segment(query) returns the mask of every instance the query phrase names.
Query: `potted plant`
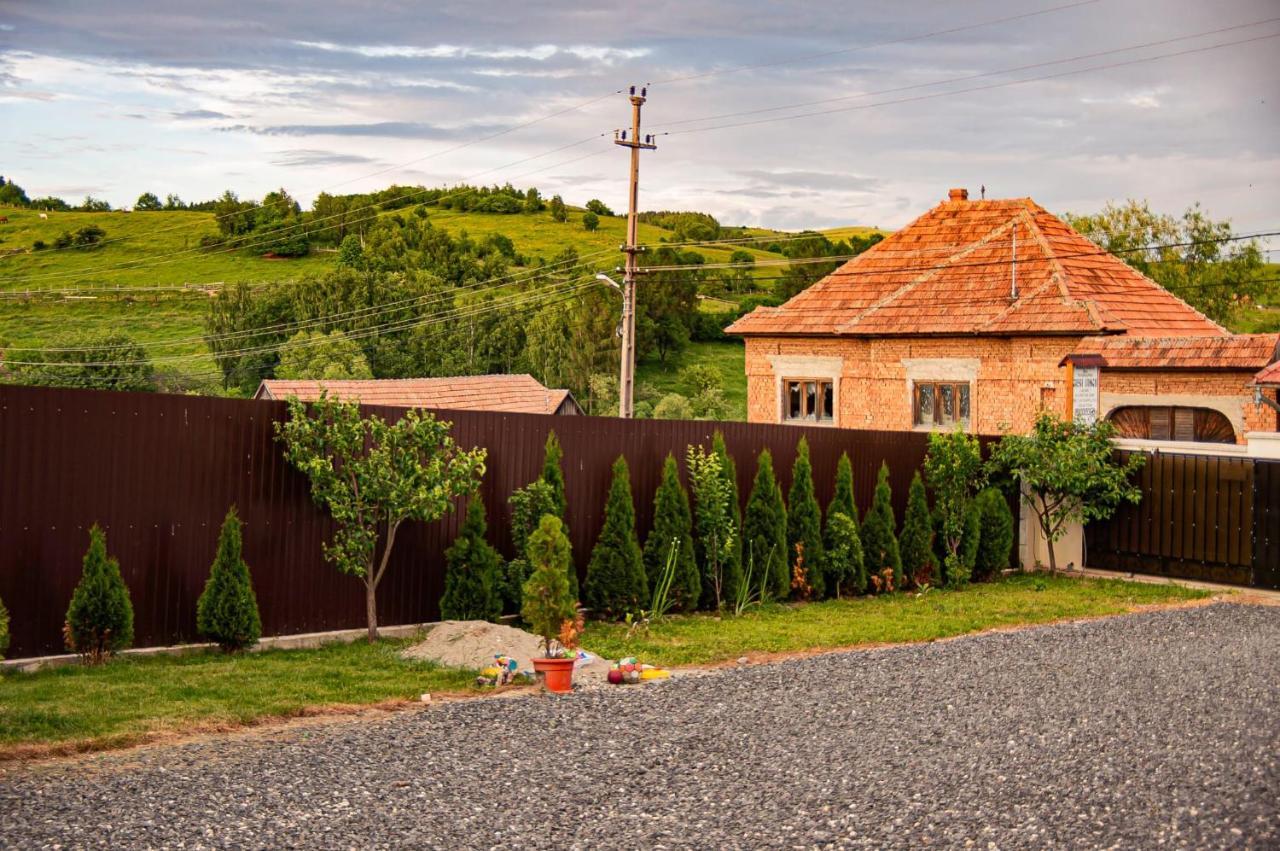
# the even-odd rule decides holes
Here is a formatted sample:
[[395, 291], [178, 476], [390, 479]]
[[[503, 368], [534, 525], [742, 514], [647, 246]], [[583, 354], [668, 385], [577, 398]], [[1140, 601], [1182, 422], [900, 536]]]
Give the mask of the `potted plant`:
[[529, 538], [525, 555], [533, 571], [523, 587], [522, 617], [534, 633], [541, 637], [544, 656], [533, 660], [534, 670], [540, 675], [549, 691], [563, 693], [572, 692], [572, 677], [576, 654], [577, 638], [581, 631], [581, 622], [576, 603], [569, 586], [570, 546], [559, 518], [549, 514], [543, 516], [536, 531]]

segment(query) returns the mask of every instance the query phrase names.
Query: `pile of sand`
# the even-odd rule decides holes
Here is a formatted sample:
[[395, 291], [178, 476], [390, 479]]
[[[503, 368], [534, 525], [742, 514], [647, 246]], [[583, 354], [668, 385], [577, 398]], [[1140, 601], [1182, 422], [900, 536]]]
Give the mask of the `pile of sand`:
[[[500, 654], [511, 656], [517, 661], [520, 670], [532, 670], [532, 659], [542, 653], [540, 637], [510, 626], [482, 621], [444, 621], [431, 627], [424, 639], [401, 652], [403, 658], [433, 661], [443, 665], [473, 669], [482, 669], [492, 664], [494, 656]], [[575, 676], [602, 679], [607, 675], [609, 663], [592, 655], [592, 662], [584, 665], [580, 663]]]

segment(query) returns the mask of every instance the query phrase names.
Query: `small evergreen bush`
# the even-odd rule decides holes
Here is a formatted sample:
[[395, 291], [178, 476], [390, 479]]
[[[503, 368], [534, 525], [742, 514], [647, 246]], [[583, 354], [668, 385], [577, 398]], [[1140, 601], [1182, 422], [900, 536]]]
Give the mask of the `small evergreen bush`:
[[859, 516], [854, 494], [854, 487], [852, 465], [847, 452], [843, 452], [838, 462], [834, 485], [833, 496], [827, 510], [827, 515], [836, 512], [842, 512], [851, 518], [856, 528], [859, 522]]
[[868, 576], [879, 576], [884, 570], [891, 570], [894, 588], [902, 587], [902, 563], [898, 541], [895, 535], [896, 523], [891, 503], [892, 495], [888, 480], [889, 472], [887, 465], [882, 463], [879, 473], [872, 503], [860, 527], [861, 539]]
[[9, 614], [4, 605], [3, 600], [0, 600], [0, 659], [2, 659], [10, 644], [9, 623]]
[[544, 651], [548, 656], [552, 656], [552, 642], [557, 639], [565, 622], [574, 619], [577, 613], [575, 600], [570, 592], [567, 577], [572, 564], [570, 544], [559, 519], [552, 515], [545, 515], [541, 518], [538, 528], [530, 535], [525, 555], [532, 568], [531, 574], [522, 589], [521, 617], [532, 631], [543, 639]]
[[673, 548], [676, 548], [674, 572], [669, 594], [675, 608], [686, 611], [695, 610], [701, 591], [701, 579], [694, 554], [692, 520], [689, 497], [680, 480], [678, 463], [673, 454], [669, 453], [664, 464], [662, 479], [654, 497], [654, 523], [643, 548], [643, 557], [645, 573], [651, 586], [649, 590], [652, 597], [655, 590], [653, 586], [660, 582]]
[[758, 583], [775, 599], [785, 599], [790, 591], [791, 578], [787, 542], [787, 514], [780, 487], [774, 473], [771, 452], [763, 448], [758, 457], [757, 470], [743, 520], [744, 552], [751, 561], [754, 585]]
[[634, 510], [628, 465], [624, 457], [620, 456], [613, 465], [613, 476], [605, 509], [605, 521], [589, 562], [583, 597], [587, 606], [595, 616], [616, 617], [639, 610], [649, 595], [641, 550], [636, 535]]
[[[523, 488], [515, 490], [508, 499], [512, 509], [511, 530], [512, 544], [516, 557], [505, 566], [503, 578], [499, 588], [504, 612], [517, 614], [521, 609], [521, 599], [522, 589], [529, 576], [530, 566], [524, 556], [529, 538], [538, 527], [543, 516], [549, 514], [558, 517], [554, 489], [545, 479], [539, 478]], [[576, 599], [578, 595], [578, 584], [576, 571], [570, 566], [569, 577], [571, 591]]]
[[796, 458], [793, 465], [791, 486], [787, 502], [787, 539], [789, 552], [794, 564], [803, 558], [803, 576], [793, 571], [793, 582], [799, 582], [799, 594], [815, 599], [821, 599], [825, 592], [825, 583], [821, 574], [823, 558], [821, 510], [815, 494], [809, 446], [806, 437], [798, 441]]
[[933, 524], [921, 475], [918, 471], [914, 476], [909, 489], [908, 502], [899, 539], [900, 551], [905, 585], [925, 583], [940, 584], [941, 577], [932, 548]]
[[83, 561], [82, 576], [73, 593], [66, 616], [64, 635], [67, 648], [93, 663], [103, 662], [110, 655], [131, 645], [133, 637], [133, 612], [129, 592], [122, 578], [118, 561], [107, 554], [105, 532], [95, 523], [90, 532], [90, 544]]
[[843, 511], [837, 511], [827, 515], [826, 526], [823, 574], [831, 594], [837, 598], [850, 594], [860, 594], [866, 591], [868, 581], [859, 530], [852, 519]]
[[[564, 534], [568, 536], [566, 487], [562, 465], [563, 451], [556, 432], [552, 430], [548, 434], [544, 449], [544, 463], [540, 478], [551, 488], [551, 502], [554, 508], [553, 512], [561, 521]], [[537, 527], [539, 519], [535, 519], [533, 526]], [[576, 596], [576, 581], [573, 583]]]
[[483, 620], [496, 621], [502, 610], [502, 597], [499, 587], [499, 578], [503, 560], [486, 539], [487, 524], [483, 500], [477, 495], [470, 500], [465, 520], [458, 536], [446, 552], [446, 572], [444, 592], [440, 601], [441, 619], [456, 620]]
[[976, 581], [988, 580], [1010, 566], [1014, 537], [1014, 519], [1004, 495], [996, 488], [989, 488], [980, 492], [976, 499], [980, 522], [980, 532], [976, 559], [972, 578]]
[[227, 513], [220, 531], [216, 555], [206, 585], [197, 603], [197, 630], [203, 636], [216, 643], [226, 652], [241, 650], [254, 645], [261, 636], [261, 620], [248, 566], [242, 558], [242, 524], [233, 505]]

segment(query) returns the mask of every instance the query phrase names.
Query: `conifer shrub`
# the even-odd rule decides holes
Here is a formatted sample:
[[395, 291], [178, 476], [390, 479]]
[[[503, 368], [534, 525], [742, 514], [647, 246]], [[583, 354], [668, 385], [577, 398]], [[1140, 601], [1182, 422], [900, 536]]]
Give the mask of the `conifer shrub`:
[[827, 516], [836, 512], [841, 512], [850, 517], [856, 527], [860, 521], [855, 499], [853, 475], [851, 462], [847, 452], [843, 452], [839, 459], [834, 484], [833, 496], [827, 510]]
[[204, 589], [197, 602], [197, 630], [201, 635], [214, 642], [226, 653], [242, 650], [255, 644], [261, 636], [261, 620], [249, 568], [242, 556], [242, 524], [233, 505], [225, 517], [219, 536], [216, 555]]
[[797, 578], [802, 579], [796, 589], [805, 596], [818, 599], [824, 596], [825, 584], [821, 574], [823, 551], [821, 531], [822, 523], [821, 510], [815, 494], [809, 446], [806, 437], [798, 441], [796, 458], [793, 465], [791, 486], [787, 502], [787, 540], [789, 553], [798, 561], [802, 559], [804, 577], [792, 576], [794, 585]]
[[902, 587], [902, 563], [898, 541], [895, 535], [896, 523], [891, 503], [892, 495], [888, 480], [889, 472], [887, 464], [881, 464], [872, 502], [860, 527], [861, 539], [868, 576], [882, 576], [885, 570], [891, 571], [893, 587]]
[[907, 505], [899, 541], [904, 581], [908, 584], [921, 585], [926, 583], [936, 585], [941, 583], [941, 575], [933, 549], [933, 524], [921, 475], [918, 471], [914, 476], [910, 486]]
[[701, 591], [701, 579], [694, 554], [692, 516], [688, 494], [680, 481], [678, 463], [674, 455], [669, 453], [664, 464], [662, 479], [654, 497], [654, 522], [643, 549], [644, 571], [651, 587], [649, 591], [652, 598], [674, 549], [675, 566], [669, 593], [674, 608], [686, 611], [695, 610]]
[[605, 521], [592, 553], [583, 592], [584, 602], [595, 616], [614, 618], [639, 610], [648, 595], [648, 586], [635, 527], [635, 515], [627, 461], [620, 455], [612, 467], [613, 476], [605, 508]]
[[[524, 555], [530, 535], [539, 527], [541, 518], [546, 515], [558, 516], [553, 486], [540, 477], [523, 488], [516, 489], [508, 499], [513, 509], [510, 528], [513, 549], [517, 556], [505, 565], [499, 589], [503, 611], [507, 613], [518, 613], [521, 609], [521, 599], [522, 589], [529, 576], [530, 566]], [[579, 591], [576, 571], [571, 565], [568, 570], [568, 578], [572, 595], [577, 599]]]
[[117, 560], [107, 555], [105, 532], [95, 523], [90, 532], [90, 544], [83, 561], [82, 576], [74, 591], [67, 611], [64, 638], [68, 649], [83, 656], [90, 663], [100, 663], [114, 653], [130, 646], [133, 638], [133, 613], [129, 591], [123, 580]]
[[[568, 536], [566, 487], [562, 465], [563, 451], [556, 432], [553, 430], [548, 433], [544, 448], [544, 461], [540, 478], [551, 488], [551, 503], [554, 509], [553, 513], [561, 520], [564, 534]], [[573, 584], [576, 593], [576, 580]], [[538, 525], [535, 519], [534, 528]]]
[[543, 515], [536, 530], [529, 537], [525, 557], [532, 566], [530, 575], [522, 589], [521, 617], [534, 633], [542, 637], [546, 656], [553, 656], [553, 643], [560, 634], [565, 622], [574, 620], [577, 613], [576, 600], [570, 592], [567, 577], [572, 564], [570, 543], [558, 518], [551, 514]]
[[446, 551], [446, 571], [444, 591], [440, 601], [441, 619], [456, 620], [497, 620], [502, 611], [502, 596], [499, 589], [502, 559], [486, 539], [487, 523], [483, 500], [473, 495], [468, 507], [465, 520], [458, 536]]
[[972, 579], [977, 581], [988, 580], [1010, 566], [1014, 537], [1014, 519], [1004, 495], [997, 488], [987, 488], [979, 493], [975, 501], [979, 516], [979, 539]]
[[758, 576], [763, 587], [773, 599], [784, 599], [790, 591], [791, 575], [787, 541], [787, 514], [780, 486], [776, 480], [770, 450], [762, 449], [758, 457], [757, 470], [743, 520], [744, 553], [750, 561], [754, 585]]
[[831, 595], [837, 598], [866, 592], [868, 581], [859, 529], [845, 511], [834, 511], [826, 517], [823, 575]]
[[9, 614], [4, 604], [2, 599], [0, 599], [0, 659], [2, 659], [10, 644], [9, 621]]

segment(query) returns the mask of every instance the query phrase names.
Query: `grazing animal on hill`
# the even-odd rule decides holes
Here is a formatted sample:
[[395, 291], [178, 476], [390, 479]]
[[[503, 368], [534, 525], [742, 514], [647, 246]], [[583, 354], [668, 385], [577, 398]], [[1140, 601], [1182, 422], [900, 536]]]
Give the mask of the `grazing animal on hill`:
[[8, 220], [7, 216], [0, 216], [0, 224], [7, 224], [9, 220]]
[[42, 220], [47, 220], [48, 218], [48, 214], [43, 212], [39, 213], [39, 218]]

